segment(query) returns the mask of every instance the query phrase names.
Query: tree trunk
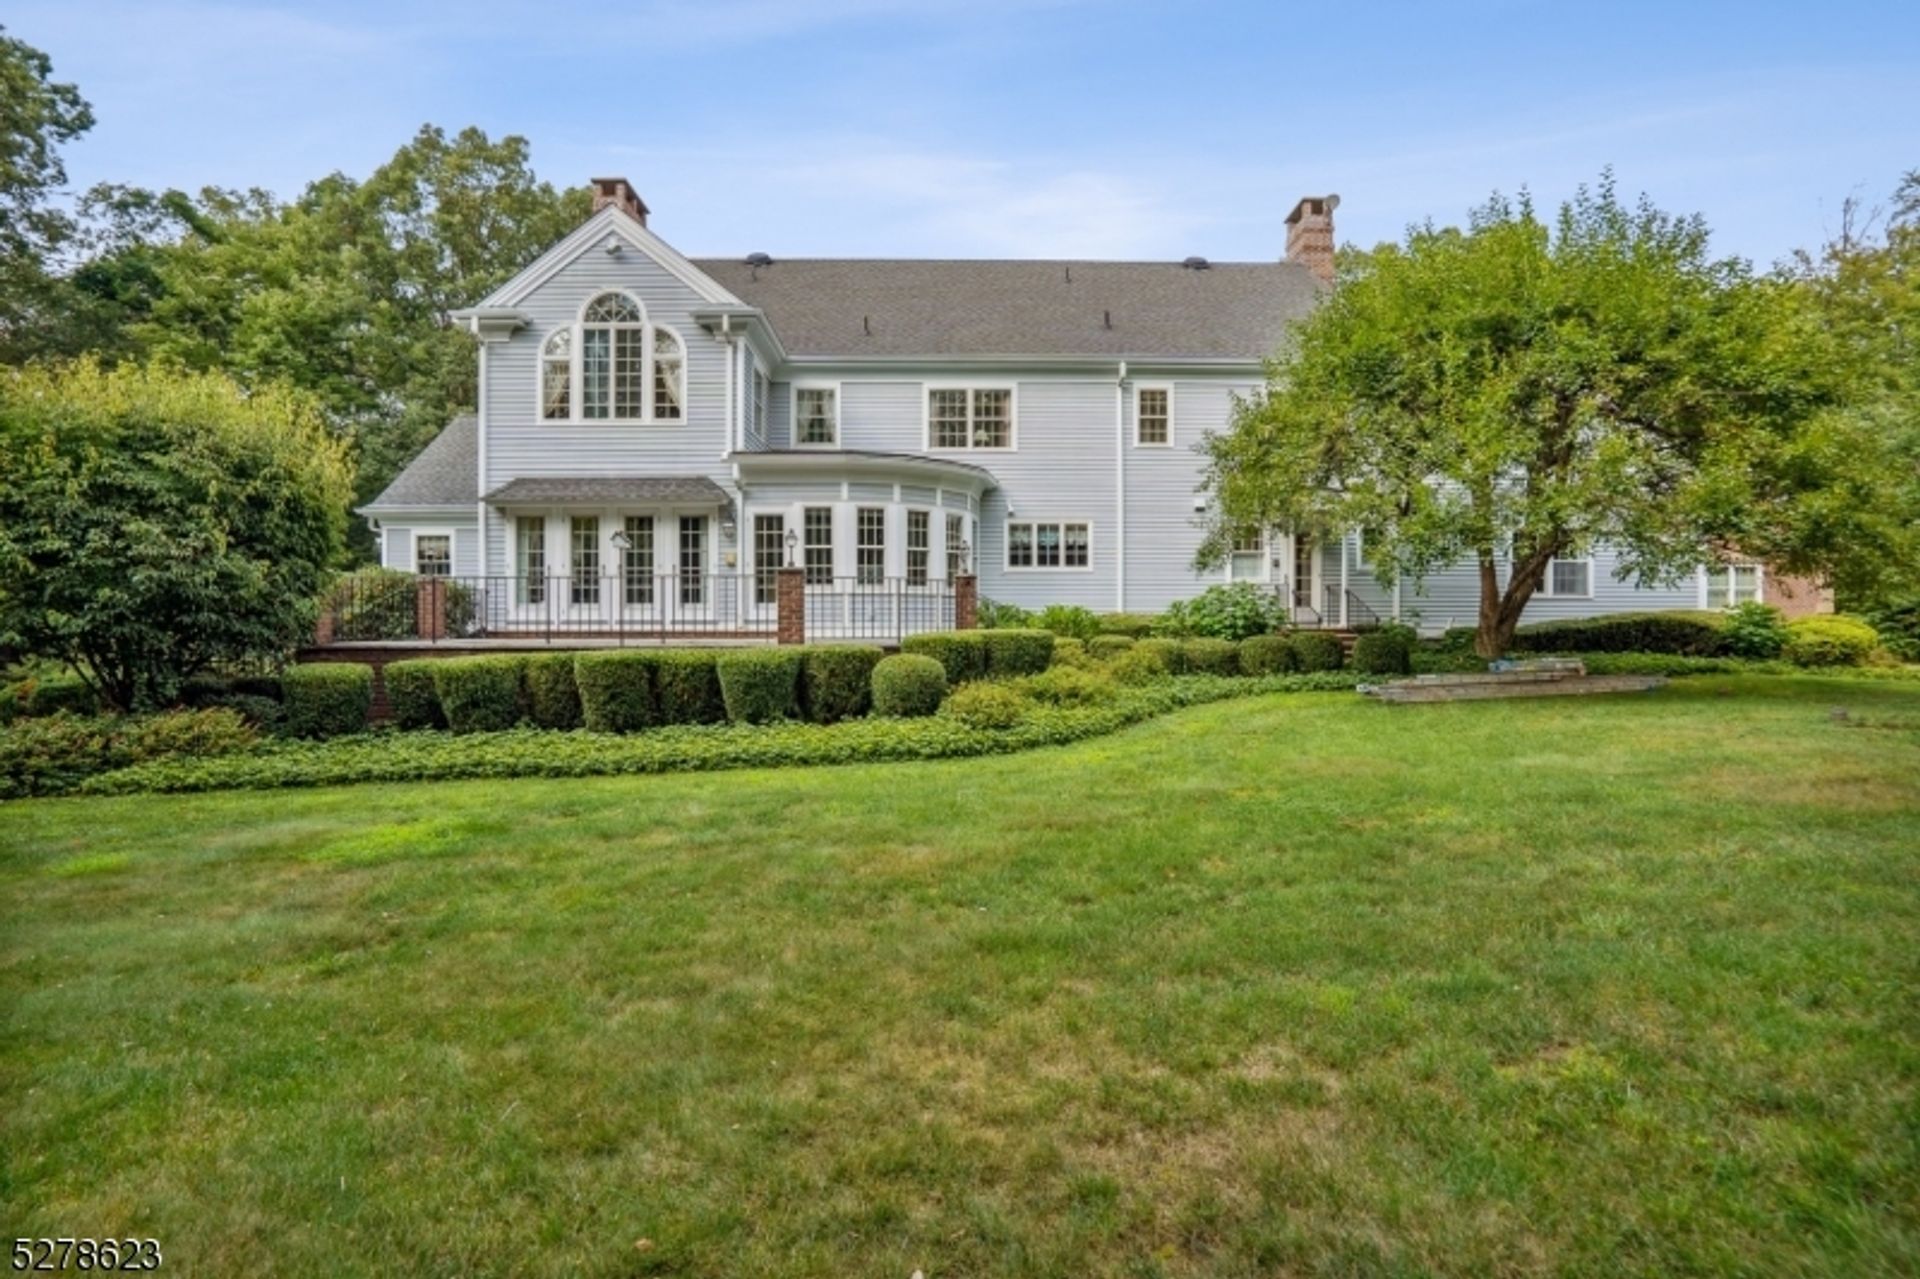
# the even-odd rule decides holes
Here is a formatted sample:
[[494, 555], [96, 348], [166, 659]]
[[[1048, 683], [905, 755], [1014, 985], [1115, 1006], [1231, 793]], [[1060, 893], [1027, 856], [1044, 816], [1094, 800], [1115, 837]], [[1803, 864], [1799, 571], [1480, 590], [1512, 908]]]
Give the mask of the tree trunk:
[[1496, 562], [1490, 549], [1481, 549], [1479, 562], [1481, 591], [1475, 645], [1476, 655], [1495, 661], [1506, 653], [1541, 574], [1558, 550], [1557, 543], [1541, 548], [1514, 562], [1504, 591], [1500, 588]]

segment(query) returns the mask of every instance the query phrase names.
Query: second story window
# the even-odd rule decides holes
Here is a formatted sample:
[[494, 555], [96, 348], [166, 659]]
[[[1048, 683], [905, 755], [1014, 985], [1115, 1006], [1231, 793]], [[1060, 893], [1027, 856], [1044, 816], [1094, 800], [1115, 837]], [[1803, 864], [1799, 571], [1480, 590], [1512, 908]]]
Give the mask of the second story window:
[[1167, 387], [1140, 386], [1137, 391], [1136, 407], [1137, 443], [1142, 446], [1165, 445], [1171, 443], [1171, 392]]
[[637, 303], [623, 294], [603, 294], [588, 305], [582, 317], [582, 415], [589, 419], [642, 417], [642, 394], [644, 386], [645, 340], [644, 318]]
[[837, 442], [837, 391], [831, 387], [802, 387], [795, 390], [794, 421], [795, 443], [805, 446], [834, 446]]
[[550, 335], [544, 344], [541, 365], [541, 413], [543, 418], [551, 420], [571, 418], [572, 412], [571, 390], [572, 374], [572, 330], [564, 327]]
[[582, 309], [578, 324], [555, 330], [544, 339], [540, 348], [538, 398], [540, 417], [548, 421], [678, 421], [685, 418], [686, 354], [683, 341], [673, 330], [649, 322], [639, 301], [623, 292], [607, 292], [594, 297]]
[[653, 332], [654, 347], [653, 414], [657, 419], [679, 419], [682, 415], [683, 387], [683, 366], [682, 353], [678, 338], [668, 330], [657, 328]]
[[933, 449], [1007, 449], [1013, 447], [1013, 394], [1011, 388], [959, 388], [935, 387], [928, 390], [928, 444]]

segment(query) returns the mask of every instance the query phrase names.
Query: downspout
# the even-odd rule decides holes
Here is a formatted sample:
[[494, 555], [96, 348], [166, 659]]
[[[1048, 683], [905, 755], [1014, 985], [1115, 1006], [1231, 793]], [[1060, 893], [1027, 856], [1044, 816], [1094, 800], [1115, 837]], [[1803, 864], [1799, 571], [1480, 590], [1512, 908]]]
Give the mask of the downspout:
[[1116, 612], [1126, 611], [1125, 560], [1125, 468], [1126, 444], [1124, 436], [1125, 387], [1128, 371], [1127, 363], [1123, 360], [1119, 362], [1116, 384], [1116, 516], [1115, 520], [1116, 542]]
[[485, 501], [487, 456], [487, 390], [488, 376], [487, 343], [480, 339], [477, 316], [469, 322], [471, 331], [479, 343], [476, 418], [476, 509], [481, 575], [486, 577], [489, 566], [490, 543]]

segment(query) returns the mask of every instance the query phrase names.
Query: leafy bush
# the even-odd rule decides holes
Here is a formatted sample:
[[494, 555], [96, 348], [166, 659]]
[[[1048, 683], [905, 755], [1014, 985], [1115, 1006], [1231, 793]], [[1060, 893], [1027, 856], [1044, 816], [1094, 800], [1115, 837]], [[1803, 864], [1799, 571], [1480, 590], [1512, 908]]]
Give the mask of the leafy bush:
[[74, 716], [63, 712], [52, 716], [20, 719], [0, 731], [0, 799], [64, 793], [92, 775], [122, 766], [124, 762], [115, 752], [115, 742], [109, 721]]
[[1352, 657], [1352, 669], [1359, 673], [1375, 675], [1406, 675], [1412, 673], [1412, 653], [1418, 637], [1410, 627], [1387, 625], [1360, 634], [1356, 640]]
[[179, 710], [120, 721], [116, 728], [119, 755], [129, 764], [174, 757], [211, 757], [249, 749], [258, 741], [258, 732], [239, 712], [222, 706], [192, 710]]
[[953, 685], [984, 677], [987, 672], [987, 630], [932, 632], [906, 636], [901, 643], [902, 654], [927, 656], [939, 662], [944, 671], [947, 682]]
[[1240, 674], [1249, 676], [1260, 676], [1290, 672], [1296, 669], [1296, 657], [1287, 637], [1277, 634], [1254, 635], [1241, 642], [1238, 652]]
[[1136, 642], [1135, 651], [1153, 654], [1164, 673], [1178, 675], [1187, 673], [1185, 646], [1179, 641], [1162, 637], [1154, 637]]
[[724, 650], [717, 655], [716, 667], [727, 716], [734, 724], [764, 724], [793, 716], [797, 709], [803, 656], [797, 648], [766, 647]]
[[1137, 646], [1121, 653], [1106, 664], [1105, 669], [1110, 678], [1121, 685], [1137, 685], [1167, 678], [1170, 673], [1165, 653], [1169, 651], [1177, 652], [1177, 645], [1169, 644], [1166, 649], [1143, 642]]
[[1873, 627], [1858, 619], [1842, 616], [1818, 616], [1799, 619], [1787, 625], [1787, 638], [1781, 655], [1797, 667], [1863, 665], [1879, 643], [1879, 636]]
[[1289, 635], [1289, 644], [1293, 651], [1297, 670], [1304, 672], [1328, 672], [1340, 670], [1344, 661], [1343, 649], [1337, 637], [1322, 631], [1300, 630]]
[[717, 668], [720, 649], [662, 649], [650, 655], [655, 667], [654, 684], [660, 724], [704, 724], [724, 722], [728, 716]]
[[1570, 619], [1520, 626], [1514, 634], [1511, 648], [1514, 653], [1639, 652], [1705, 656], [1722, 654], [1726, 613], [1674, 611], [1655, 613], [1623, 613], [1584, 619]]
[[940, 707], [939, 714], [955, 719], [973, 729], [985, 731], [1004, 731], [1019, 726], [1033, 702], [1013, 685], [982, 681], [978, 681], [953, 690]]
[[1727, 613], [1721, 631], [1721, 651], [1730, 656], [1765, 660], [1777, 658], [1784, 648], [1788, 635], [1784, 618], [1778, 609], [1761, 603], [1750, 601], [1737, 606]]
[[1110, 613], [1097, 616], [1099, 634], [1122, 636], [1137, 639], [1149, 636], [1160, 621], [1159, 615], [1143, 613]]
[[394, 725], [403, 730], [443, 729], [447, 725], [434, 685], [434, 660], [416, 659], [389, 663], [382, 671], [388, 706]]
[[214, 698], [198, 709], [223, 709], [232, 711], [260, 732], [277, 734], [284, 730], [286, 713], [284, 704], [278, 699], [243, 692], [235, 691]]
[[816, 645], [802, 648], [802, 705], [806, 718], [815, 723], [831, 723], [864, 715], [871, 706], [872, 672], [884, 654], [878, 647], [863, 645]]
[[1181, 646], [1186, 672], [1195, 674], [1236, 675], [1240, 673], [1238, 646], [1234, 641], [1202, 637], [1184, 641]]
[[48, 675], [29, 678], [21, 684], [16, 694], [23, 714], [30, 717], [39, 717], [64, 712], [80, 716], [90, 716], [99, 709], [97, 697], [84, 681], [73, 675]]
[[1920, 663], [1920, 594], [1885, 602], [1867, 612], [1865, 620], [1879, 632], [1883, 647], [1897, 659], [1910, 663]]
[[874, 715], [890, 717], [916, 717], [934, 715], [947, 693], [950, 677], [941, 662], [930, 656], [905, 652], [882, 659], [874, 669], [872, 680], [872, 706]]
[[1015, 629], [1033, 625], [1033, 614], [1028, 610], [1017, 605], [982, 598], [977, 601], [975, 625], [981, 629]]
[[580, 652], [574, 656], [575, 685], [581, 702], [584, 727], [595, 733], [627, 733], [653, 727], [660, 722], [655, 683], [655, 653], [630, 650]]
[[522, 720], [525, 709], [524, 675], [527, 659], [521, 655], [503, 654], [434, 661], [433, 666], [435, 691], [448, 726], [454, 733], [493, 732], [511, 728]]
[[1080, 606], [1055, 604], [1045, 607], [1033, 620], [1033, 625], [1056, 635], [1086, 640], [1100, 633], [1100, 620], [1091, 610]]
[[1052, 657], [1052, 668], [1069, 667], [1085, 667], [1092, 664], [1094, 660], [1090, 654], [1086, 642], [1073, 638], [1056, 636]]
[[372, 668], [364, 664], [320, 662], [293, 666], [282, 677], [286, 710], [285, 728], [290, 736], [321, 738], [364, 732], [372, 700]]
[[986, 674], [995, 677], [1010, 677], [1038, 673], [1047, 669], [1051, 662], [1055, 636], [1049, 631], [1033, 629], [980, 630], [986, 653]]
[[574, 654], [568, 652], [532, 654], [524, 659], [523, 673], [525, 706], [528, 719], [535, 727], [560, 730], [579, 728], [582, 722], [582, 710], [574, 673]]
[[1174, 637], [1202, 637], [1233, 641], [1277, 630], [1286, 619], [1284, 606], [1275, 593], [1246, 582], [1213, 585], [1193, 599], [1177, 602], [1162, 615], [1154, 633]]
[[1133, 647], [1137, 640], [1129, 636], [1104, 634], [1087, 641], [1087, 650], [1092, 657], [1101, 660], [1109, 659]]
[[1052, 705], [1074, 706], [1099, 704], [1111, 700], [1118, 694], [1119, 688], [1111, 673], [1067, 667], [1054, 667], [1041, 674], [1024, 678], [1010, 685], [1036, 701]]

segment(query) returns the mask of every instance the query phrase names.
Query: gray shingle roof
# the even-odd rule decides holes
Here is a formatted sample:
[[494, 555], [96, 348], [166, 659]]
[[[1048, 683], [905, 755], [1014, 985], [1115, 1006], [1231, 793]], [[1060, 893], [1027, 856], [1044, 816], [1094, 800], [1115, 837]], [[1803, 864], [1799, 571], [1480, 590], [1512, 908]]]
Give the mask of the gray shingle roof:
[[465, 414], [455, 417], [365, 509], [371, 510], [462, 505], [472, 505], [477, 499], [477, 428], [475, 415]]
[[695, 265], [744, 301], [765, 310], [789, 353], [798, 356], [945, 356], [1034, 355], [1258, 359], [1275, 353], [1288, 323], [1308, 314], [1323, 288], [1304, 267], [1286, 262], [1217, 264], [1195, 271], [1174, 262], [1001, 260], [778, 259], [756, 270], [739, 259], [698, 259]]
[[697, 476], [646, 477], [530, 477], [514, 479], [485, 495], [494, 504], [647, 502], [692, 505], [722, 505], [729, 501], [726, 491], [709, 478]]

